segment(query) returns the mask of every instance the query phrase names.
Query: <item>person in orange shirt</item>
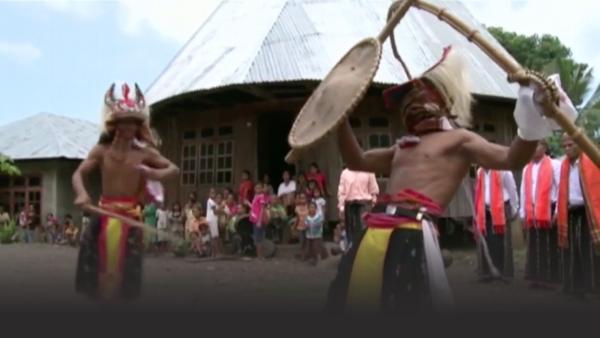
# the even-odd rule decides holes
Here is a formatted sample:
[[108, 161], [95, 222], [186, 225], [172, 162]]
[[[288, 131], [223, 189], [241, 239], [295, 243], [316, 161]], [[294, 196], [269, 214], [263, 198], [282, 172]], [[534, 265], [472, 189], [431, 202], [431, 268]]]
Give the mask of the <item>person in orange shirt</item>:
[[561, 164], [556, 218], [558, 223], [558, 245], [561, 251], [563, 291], [568, 294], [572, 294], [579, 297], [584, 297], [586, 293], [596, 293], [600, 291], [600, 169], [594, 165], [586, 155], [582, 154], [580, 150], [570, 137], [563, 136], [563, 145], [566, 155]]

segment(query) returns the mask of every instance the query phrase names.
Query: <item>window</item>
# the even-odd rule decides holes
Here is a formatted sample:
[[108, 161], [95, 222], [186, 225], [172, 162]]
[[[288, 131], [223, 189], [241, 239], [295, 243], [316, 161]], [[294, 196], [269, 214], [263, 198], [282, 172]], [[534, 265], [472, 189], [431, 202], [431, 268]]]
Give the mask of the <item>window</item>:
[[185, 131], [183, 135], [183, 139], [186, 140], [192, 140], [196, 138], [196, 131]]
[[379, 148], [383, 147], [386, 148], [391, 146], [391, 142], [389, 133], [380, 133], [374, 132], [376, 133], [369, 134], [369, 144], [368, 146], [370, 149], [375, 148]]
[[220, 127], [218, 132], [219, 136], [228, 136], [233, 134], [233, 128], [230, 126], [223, 126], [225, 127]]
[[[41, 202], [42, 178], [39, 176], [20, 176], [16, 177], [0, 176], [0, 204], [14, 217], [26, 205], [33, 205], [38, 218], [41, 211]], [[39, 222], [39, 218], [33, 221]]]
[[202, 129], [200, 134], [201, 136], [201, 138], [209, 138], [213, 136], [214, 136], [214, 129], [212, 128], [206, 128]]
[[389, 126], [389, 121], [387, 118], [383, 117], [371, 117], [373, 118], [369, 118], [369, 127], [378, 128], [388, 128]]
[[200, 140], [195, 143], [185, 141], [183, 146], [182, 167], [182, 184], [187, 185], [224, 185], [233, 183], [233, 141], [231, 138], [233, 134], [233, 127], [229, 126], [221, 126], [217, 128], [209, 127], [199, 130]]
[[184, 144], [183, 149], [181, 171], [182, 185], [196, 185], [197, 155], [197, 148], [195, 144]]
[[[388, 118], [374, 116], [376, 117], [360, 118], [351, 118], [350, 123], [359, 143], [364, 150], [368, 150], [376, 148], [385, 148], [389, 147], [393, 144], [392, 140], [391, 125]], [[377, 176], [381, 187], [385, 182], [385, 177], [380, 175]]]
[[213, 175], [214, 171], [214, 158], [215, 154], [214, 149], [214, 143], [203, 143], [200, 147], [200, 152], [199, 157], [200, 161], [199, 172], [199, 184], [210, 184], [214, 183]]
[[350, 122], [354, 132], [359, 142], [364, 150], [383, 147], [388, 147], [392, 145], [392, 140], [389, 120], [384, 117], [370, 117], [365, 119], [369, 123], [365, 123], [358, 118], [351, 118]]
[[216, 184], [227, 184], [232, 182], [233, 164], [233, 141], [230, 140], [217, 143], [216, 166]]

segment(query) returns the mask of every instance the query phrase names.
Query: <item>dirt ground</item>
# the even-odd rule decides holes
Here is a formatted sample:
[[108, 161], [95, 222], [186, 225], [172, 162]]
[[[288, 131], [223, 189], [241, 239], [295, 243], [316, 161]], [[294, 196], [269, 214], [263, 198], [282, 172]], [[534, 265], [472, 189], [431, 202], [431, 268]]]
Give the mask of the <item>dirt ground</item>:
[[[276, 257], [266, 262], [235, 260], [208, 261], [195, 258], [176, 258], [172, 255], [157, 256], [147, 255], [144, 264], [144, 296], [134, 305], [144, 307], [158, 305], [184, 308], [205, 309], [217, 307], [223, 310], [251, 310], [271, 307], [294, 310], [323, 310], [327, 288], [335, 274], [339, 257], [330, 258], [313, 267], [294, 259], [295, 246], [279, 247]], [[77, 249], [43, 244], [13, 244], [0, 246], [0, 303], [24, 306], [51, 305], [92, 307], [97, 305], [74, 293], [74, 281]], [[562, 309], [575, 310], [600, 309], [600, 301], [594, 297], [583, 300], [577, 300], [555, 291], [529, 289], [522, 277], [524, 253], [520, 251], [515, 252], [516, 269], [517, 277], [508, 284], [497, 282], [485, 284], [476, 282], [476, 263], [474, 251], [470, 250], [452, 251], [454, 263], [447, 271], [454, 294], [456, 308], [466, 310], [479, 308], [503, 311], [535, 309]]]

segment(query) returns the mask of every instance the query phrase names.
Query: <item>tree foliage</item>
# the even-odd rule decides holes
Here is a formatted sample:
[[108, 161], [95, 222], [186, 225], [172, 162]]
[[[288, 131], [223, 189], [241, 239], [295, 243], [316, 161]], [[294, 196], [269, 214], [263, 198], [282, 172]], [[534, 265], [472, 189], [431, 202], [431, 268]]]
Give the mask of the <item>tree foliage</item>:
[[556, 59], [563, 59], [571, 57], [571, 50], [567, 47], [563, 45], [557, 37], [547, 34], [540, 36], [536, 34], [528, 36], [512, 32], [506, 31], [499, 27], [491, 27], [487, 29], [509, 53], [523, 66], [529, 69], [540, 71], [549, 63]]
[[[593, 80], [592, 69], [588, 64], [576, 62], [572, 57], [571, 49], [561, 43], [560, 38], [547, 34], [541, 35], [525, 35], [503, 30], [499, 27], [489, 27], [489, 31], [498, 41], [520, 64], [526, 68], [549, 74], [559, 73], [562, 87], [576, 107], [580, 107], [577, 124], [585, 130], [588, 136], [600, 143], [600, 103], [582, 107], [585, 97], [590, 93]], [[559, 132], [548, 139], [552, 154], [557, 156], [562, 154], [561, 139]], [[600, 87], [595, 91], [600, 94]]]
[[543, 73], [550, 74], [558, 73], [561, 79], [561, 83], [564, 90], [568, 95], [576, 107], [581, 107], [586, 96], [590, 91], [593, 79], [592, 70], [594, 70], [584, 63], [577, 63], [571, 59], [556, 59], [553, 60], [543, 67]]
[[5, 156], [0, 154], [0, 174], [3, 175], [20, 175], [21, 173], [20, 171], [11, 159]]

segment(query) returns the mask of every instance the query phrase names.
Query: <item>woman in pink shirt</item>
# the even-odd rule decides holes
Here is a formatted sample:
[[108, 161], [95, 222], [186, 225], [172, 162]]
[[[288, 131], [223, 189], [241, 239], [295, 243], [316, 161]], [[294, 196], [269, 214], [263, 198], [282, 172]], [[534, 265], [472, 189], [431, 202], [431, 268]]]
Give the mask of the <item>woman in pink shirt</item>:
[[270, 196], [263, 191], [264, 187], [260, 182], [255, 185], [255, 195], [251, 205], [250, 220], [253, 225], [253, 235], [256, 248], [257, 257], [260, 259], [264, 259], [263, 241], [264, 241], [265, 237], [266, 228], [269, 222], [268, 218], [268, 206], [270, 202]]

